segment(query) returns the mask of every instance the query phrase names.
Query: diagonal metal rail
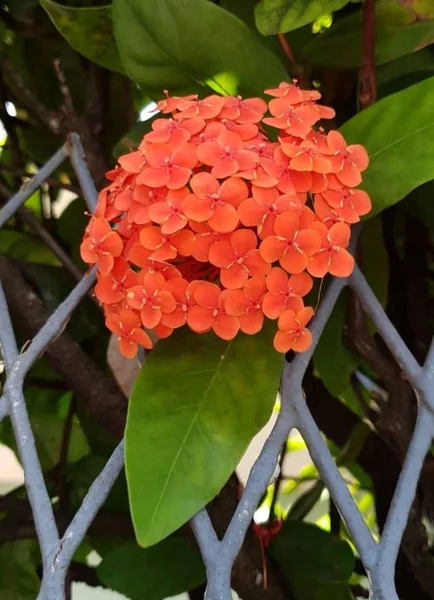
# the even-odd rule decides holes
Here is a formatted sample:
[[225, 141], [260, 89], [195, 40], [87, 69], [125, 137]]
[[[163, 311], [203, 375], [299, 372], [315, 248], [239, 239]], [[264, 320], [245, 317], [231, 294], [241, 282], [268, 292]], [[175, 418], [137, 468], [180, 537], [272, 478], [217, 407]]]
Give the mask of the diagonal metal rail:
[[[259, 502], [273, 474], [283, 446], [291, 430], [297, 428], [351, 535], [371, 582], [371, 600], [398, 600], [394, 580], [396, 560], [424, 460], [434, 436], [434, 340], [424, 366], [419, 365], [390, 321], [357, 266], [348, 280], [337, 279], [332, 282], [312, 323], [313, 344], [306, 353], [296, 356], [291, 363], [284, 363], [281, 384], [281, 409], [273, 429], [251, 471], [248, 481], [233, 517], [222, 540], [218, 539], [205, 507], [192, 518], [191, 523], [206, 566], [207, 576], [206, 600], [231, 600], [231, 570]], [[339, 295], [347, 285], [353, 290], [414, 389], [419, 400], [417, 421], [380, 541], [374, 540], [305, 402], [302, 385], [309, 362]], [[63, 536], [59, 536], [52, 505], [44, 480], [23, 392], [23, 385], [27, 373], [59, 333], [80, 301], [89, 291], [96, 279], [94, 270], [82, 279], [46, 322], [24, 351], [19, 352], [4, 292], [0, 281], [0, 344], [6, 370], [6, 381], [0, 403], [0, 419], [10, 416], [25, 477], [25, 483], [32, 510], [43, 561], [43, 577], [38, 600], [64, 600], [65, 578], [74, 553], [85, 536], [92, 521], [105, 500], [123, 467], [123, 441], [118, 445], [102, 471], [95, 480]], [[71, 134], [68, 140], [49, 160], [33, 179], [8, 201], [0, 211], [0, 228], [5, 224], [44, 181], [68, 158], [73, 165], [89, 210], [94, 211], [97, 201], [97, 191], [86, 164], [82, 147], [77, 134]]]

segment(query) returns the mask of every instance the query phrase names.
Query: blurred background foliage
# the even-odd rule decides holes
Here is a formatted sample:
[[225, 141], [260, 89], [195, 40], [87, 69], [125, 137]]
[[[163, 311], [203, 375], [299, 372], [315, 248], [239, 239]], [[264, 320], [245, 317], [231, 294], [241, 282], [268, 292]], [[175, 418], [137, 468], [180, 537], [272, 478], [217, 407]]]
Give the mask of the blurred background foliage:
[[[263, 90], [295, 76], [302, 86], [315, 86], [337, 113], [333, 127], [340, 127], [349, 141], [366, 145], [372, 160], [363, 185], [371, 193], [374, 209], [363, 227], [357, 253], [358, 262], [381, 304], [417, 359], [423, 361], [434, 330], [433, 230], [434, 226], [434, 7], [432, 0], [378, 0], [374, 3], [340, 0], [114, 0], [113, 5], [93, 0], [0, 0], [0, 198], [3, 203], [34, 174], [73, 131], [80, 134], [91, 173], [99, 188], [119, 155], [133, 149], [155, 118], [155, 103], [167, 89], [171, 93], [263, 95]], [[369, 527], [377, 537], [382, 528], [414, 424], [416, 409], [414, 394], [372, 324], [363, 316], [358, 301], [347, 290], [338, 302], [321, 339], [305, 380], [306, 400]], [[61, 357], [54, 348], [36, 364], [26, 380], [25, 392], [40, 458], [62, 530], [109, 456], [122, 429], [126, 402], [107, 365], [108, 334], [98, 307], [90, 296], [80, 305], [62, 335]], [[280, 473], [267, 492], [242, 551], [252, 572], [237, 568], [232, 587], [246, 599], [343, 600], [368, 597], [368, 581], [352, 541], [300, 437], [295, 432], [282, 455]], [[86, 221], [84, 201], [71, 167], [65, 162], [0, 232], [0, 277], [4, 282], [20, 343], [25, 344], [86, 271], [78, 251]], [[139, 548], [133, 536], [125, 479], [120, 477], [74, 560], [67, 582], [80, 581], [117, 590], [133, 600], [157, 600], [186, 591], [192, 599], [203, 597], [205, 576], [202, 560], [186, 526], [150, 548]], [[0, 597], [9, 600], [33, 600], [38, 593], [41, 570], [33, 523], [24, 486], [0, 497]], [[433, 459], [426, 460], [414, 506], [398, 558], [396, 581], [400, 599], [434, 599], [433, 529], [434, 507]], [[239, 492], [234, 477], [213, 505], [212, 513], [223, 532]], [[0, 427], [0, 442], [16, 450], [11, 428], [7, 421]], [[368, 5], [375, 8], [375, 28], [369, 32], [363, 18]], [[369, 43], [374, 49], [374, 64], [368, 65]]]

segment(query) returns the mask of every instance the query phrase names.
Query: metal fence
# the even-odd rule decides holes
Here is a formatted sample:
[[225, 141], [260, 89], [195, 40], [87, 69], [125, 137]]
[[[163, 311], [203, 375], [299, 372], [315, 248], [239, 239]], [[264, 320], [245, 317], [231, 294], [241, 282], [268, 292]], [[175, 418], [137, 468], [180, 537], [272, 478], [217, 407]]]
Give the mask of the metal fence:
[[[372, 600], [398, 600], [394, 580], [396, 559], [423, 464], [434, 434], [434, 341], [431, 346], [424, 367], [420, 366], [395, 329], [357, 266], [350, 278], [333, 280], [317, 312], [311, 327], [314, 343], [306, 353], [298, 355], [284, 366], [281, 384], [281, 408], [275, 425], [252, 469], [239, 503], [222, 540], [218, 539], [205, 507], [191, 519], [191, 523], [206, 566], [207, 578], [206, 600], [227, 600], [231, 598], [230, 583], [232, 567], [257, 507], [274, 472], [282, 448], [291, 430], [295, 427], [303, 437], [314, 463], [345, 523], [370, 578]], [[339, 296], [345, 286], [349, 286], [359, 298], [365, 312], [372, 320], [417, 394], [419, 401], [418, 418], [379, 543], [374, 539], [348, 489], [306, 404], [302, 389], [303, 378], [319, 338]], [[65, 577], [72, 558], [123, 467], [123, 441], [118, 445], [103, 470], [91, 486], [79, 509], [63, 535], [59, 536], [52, 505], [44, 480], [23, 392], [24, 380], [30, 369], [60, 332], [81, 300], [91, 288], [95, 280], [95, 272], [85, 276], [51, 316], [25, 349], [19, 353], [3, 289], [0, 283], [0, 343], [7, 375], [3, 395], [0, 401], [0, 419], [10, 416], [25, 477], [25, 483], [32, 510], [43, 563], [43, 578], [38, 600], [60, 600], [65, 598]], [[8, 201], [0, 211], [0, 228], [4, 225], [34, 192], [66, 158], [70, 159], [79, 180], [88, 208], [92, 211], [97, 203], [97, 191], [87, 168], [79, 138], [73, 133], [68, 140], [27, 185]]]

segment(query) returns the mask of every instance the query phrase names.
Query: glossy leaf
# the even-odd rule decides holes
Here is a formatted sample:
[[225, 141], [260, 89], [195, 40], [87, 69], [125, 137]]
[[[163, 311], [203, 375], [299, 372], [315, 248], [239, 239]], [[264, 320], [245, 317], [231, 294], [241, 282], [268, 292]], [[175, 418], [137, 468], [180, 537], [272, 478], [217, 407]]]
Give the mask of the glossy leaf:
[[[434, 12], [429, 20], [416, 20], [411, 7], [391, 0], [376, 4], [376, 14], [375, 60], [380, 65], [426, 46], [434, 41]], [[344, 68], [355, 68], [360, 65], [362, 54], [362, 12], [358, 11], [341, 19], [326, 32], [317, 36], [302, 49], [302, 55], [300, 59], [311, 63]]]
[[117, 50], [113, 35], [112, 9], [111, 5], [92, 7], [70, 7], [58, 4], [50, 0], [39, 0], [58, 30], [75, 50], [90, 60], [110, 70], [122, 73], [123, 69]]
[[169, 340], [160, 341], [139, 374], [130, 399], [126, 431], [126, 469], [132, 516], [138, 541], [143, 547], [155, 544], [181, 526], [217, 494], [231, 475], [252, 438], [268, 419], [272, 411], [279, 383], [282, 360], [272, 347], [272, 324], [253, 337], [240, 334], [231, 342], [225, 342], [212, 334], [198, 335], [185, 329], [178, 330]]
[[37, 543], [34, 541], [24, 540], [11, 543], [5, 543], [0, 546], [0, 596], [2, 600], [33, 600], [37, 597], [40, 586], [40, 580], [37, 573], [37, 565], [39, 560]]
[[271, 35], [288, 32], [313, 22], [314, 21], [325, 14], [341, 9], [350, 1], [347, 0], [261, 0], [257, 5], [255, 11], [255, 17], [258, 30], [264, 35]]
[[434, 178], [434, 113], [432, 109], [432, 100], [434, 93], [434, 76], [419, 83], [387, 97], [353, 117], [340, 128], [348, 143], [357, 143], [365, 145], [370, 157], [370, 165], [364, 175], [361, 187], [369, 193], [372, 199], [373, 207], [370, 217], [399, 201], [418, 186]]
[[160, 94], [165, 89], [174, 92], [194, 91], [203, 95], [212, 91], [225, 95], [232, 94], [259, 95], [268, 87], [276, 85], [287, 77], [284, 66], [275, 55], [264, 46], [246, 24], [229, 12], [211, 2], [199, 0], [114, 0], [114, 22], [116, 39], [123, 64], [129, 76], [153, 97]]
[[121, 545], [108, 552], [98, 568], [98, 576], [104, 585], [124, 595], [133, 600], [163, 600], [190, 590], [205, 582], [205, 570], [200, 551], [185, 538], [172, 536], [150, 548], [143, 549], [133, 542]]
[[354, 555], [348, 543], [344, 541], [334, 539], [331, 534], [314, 525], [301, 521], [287, 520], [279, 534], [273, 541], [270, 547], [272, 557], [279, 562], [285, 573], [288, 573], [290, 578], [295, 574], [301, 577], [319, 582], [333, 583], [344, 582], [350, 578], [354, 568]]
[[434, 75], [434, 53], [432, 49], [428, 47], [404, 56], [378, 67], [376, 77], [379, 99], [401, 90], [427, 78]]

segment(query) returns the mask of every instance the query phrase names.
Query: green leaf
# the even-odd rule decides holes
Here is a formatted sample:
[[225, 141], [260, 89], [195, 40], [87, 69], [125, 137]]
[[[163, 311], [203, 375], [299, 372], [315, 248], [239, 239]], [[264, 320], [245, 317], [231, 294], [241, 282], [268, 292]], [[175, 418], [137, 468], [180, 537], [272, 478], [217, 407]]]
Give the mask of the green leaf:
[[343, 331], [346, 320], [347, 305], [349, 296], [349, 291], [344, 289], [335, 305], [331, 315], [323, 332], [314, 353], [314, 363], [320, 377], [331, 394], [338, 398], [349, 384], [350, 376], [357, 368], [360, 363], [360, 359], [350, 349], [344, 337]]
[[[58, 416], [58, 403], [61, 399], [59, 391], [55, 390], [36, 388], [28, 386], [25, 391], [31, 423], [36, 443], [39, 458], [43, 469], [48, 470], [58, 464], [63, 437], [65, 419]], [[89, 445], [78, 420], [73, 418], [68, 455], [68, 462], [77, 462], [89, 453]], [[2, 423], [1, 437], [5, 444], [16, 451], [16, 443], [9, 420]]]
[[126, 431], [126, 470], [132, 516], [138, 541], [141, 546], [151, 546], [180, 527], [219, 492], [234, 470], [250, 441], [271, 415], [279, 383], [282, 360], [272, 347], [273, 327], [268, 322], [261, 333], [254, 336], [239, 335], [231, 342], [226, 342], [212, 334], [198, 335], [186, 329], [178, 330], [170, 339], [159, 342], [139, 374], [130, 399]]
[[270, 35], [288, 32], [313, 22], [323, 15], [343, 8], [351, 0], [261, 0], [257, 5], [255, 9], [256, 24], [259, 31], [264, 35]]
[[204, 583], [206, 579], [203, 561], [199, 550], [190, 544], [186, 538], [171, 536], [151, 548], [144, 549], [139, 547], [133, 542], [116, 547], [106, 555], [98, 568], [98, 577], [106, 586], [134, 600], [163, 600], [190, 590]]
[[[380, 65], [426, 46], [434, 41], [434, 20], [416, 20], [411, 8], [398, 3], [394, 0], [390, 0], [385, 2], [377, 3], [376, 12], [375, 57], [376, 64]], [[356, 68], [361, 64], [363, 35], [362, 20], [362, 12], [358, 11], [341, 19], [328, 30], [322, 34], [317, 36], [303, 48], [300, 60], [312, 63], [343, 68]]]
[[263, 45], [248, 26], [231, 13], [209, 1], [196, 0], [113, 0], [115, 36], [122, 61], [129, 76], [153, 97], [160, 95], [164, 89], [174, 92], [187, 91], [205, 94], [211, 90], [224, 95], [238, 94], [253, 95], [261, 94], [268, 87], [277, 85], [287, 78], [286, 70], [277, 57]]
[[320, 582], [333, 583], [346, 582], [350, 577], [354, 568], [354, 556], [350, 546], [347, 542], [334, 539], [331, 534], [310, 523], [292, 520], [287, 520], [280, 532], [272, 542], [270, 548], [272, 557], [282, 566], [284, 573], [289, 575], [291, 580], [294, 574], [300, 577]]
[[434, 75], [434, 51], [430, 48], [424, 48], [420, 50], [394, 60], [377, 68], [376, 77], [379, 99], [398, 91]]
[[1, 232], [0, 245], [0, 252], [16, 259], [31, 263], [39, 263], [47, 265], [58, 266], [60, 263], [56, 256], [47, 248], [43, 244], [24, 233], [10, 230], [5, 230]]
[[40, 582], [37, 572], [37, 567], [39, 560], [37, 543], [33, 541], [20, 541], [16, 542], [3, 544], [0, 547], [0, 597], [4, 600], [33, 600], [37, 597], [40, 586]]
[[340, 130], [349, 143], [357, 143], [365, 145], [370, 157], [370, 164], [364, 175], [361, 187], [369, 193], [373, 204], [373, 208], [370, 217], [399, 201], [418, 186], [434, 178], [434, 113], [432, 109], [432, 100], [434, 93], [434, 76], [419, 83], [385, 98], [358, 114], [343, 125]]
[[64, 6], [50, 0], [40, 0], [41, 4], [48, 14], [59, 32], [75, 50], [90, 60], [112, 71], [123, 73], [123, 68], [119, 58], [113, 34], [112, 9], [111, 5], [81, 8]]

